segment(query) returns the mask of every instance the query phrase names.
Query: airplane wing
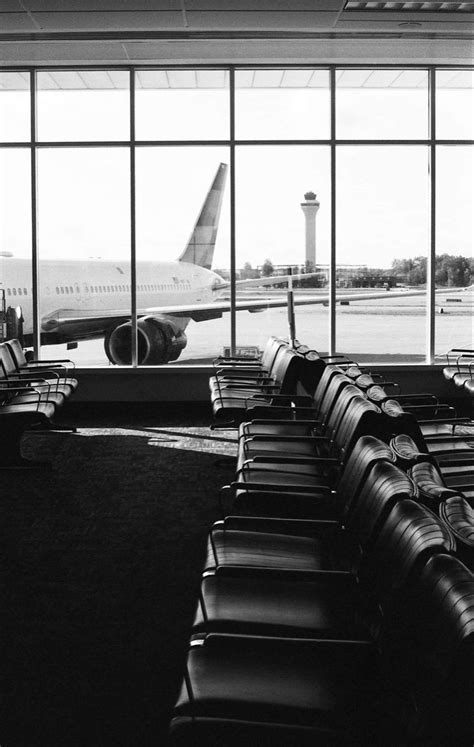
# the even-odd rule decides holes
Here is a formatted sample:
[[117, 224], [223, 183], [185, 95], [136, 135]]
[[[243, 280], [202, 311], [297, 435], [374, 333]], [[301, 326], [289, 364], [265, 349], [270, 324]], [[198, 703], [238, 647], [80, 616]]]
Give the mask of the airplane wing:
[[[88, 337], [105, 331], [112, 326], [129, 320], [131, 315], [122, 309], [112, 310], [83, 311], [76, 309], [60, 309], [43, 317], [41, 327], [43, 332], [50, 332], [66, 336], [70, 335], [84, 339]], [[156, 306], [138, 309], [136, 314], [140, 317], [146, 316], [167, 317], [187, 317], [197, 322], [219, 318], [225, 313], [230, 311], [230, 298], [223, 298], [208, 303]], [[337, 293], [336, 298], [337, 303], [344, 301], [352, 302], [382, 299], [386, 300], [426, 295], [426, 290], [404, 289], [406, 290], [380, 290], [369, 292]], [[287, 307], [288, 303], [287, 294], [283, 291], [281, 296], [236, 300], [237, 311], [247, 310], [251, 313], [263, 312], [267, 309]], [[294, 294], [294, 306], [329, 304], [329, 296], [327, 292], [319, 292], [311, 294]], [[466, 288], [441, 289], [436, 292], [444, 295], [473, 290], [474, 286]]]
[[[236, 288], [245, 288], [274, 286], [283, 283], [288, 283], [290, 278], [293, 280], [307, 279], [317, 277], [326, 277], [328, 272], [322, 271], [313, 271], [315, 272], [287, 274], [279, 276], [274, 276], [251, 278], [236, 280]], [[232, 287], [230, 281], [224, 281], [219, 283], [219, 289], [224, 289]]]

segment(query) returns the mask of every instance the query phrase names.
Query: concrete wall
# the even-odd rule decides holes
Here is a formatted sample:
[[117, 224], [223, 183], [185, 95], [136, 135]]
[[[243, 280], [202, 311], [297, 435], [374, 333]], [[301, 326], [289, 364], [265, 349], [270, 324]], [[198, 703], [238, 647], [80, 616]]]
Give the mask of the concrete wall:
[[[183, 366], [166, 366], [158, 368], [136, 368], [76, 369], [76, 375], [81, 383], [74, 398], [75, 402], [187, 402], [200, 403], [209, 401], [208, 379], [212, 372], [212, 368], [208, 366], [187, 367]], [[374, 373], [382, 373], [384, 378], [400, 383], [402, 393], [427, 392], [435, 393], [444, 399], [467, 399], [451, 383], [446, 381], [442, 374], [442, 366], [408, 365], [374, 366], [367, 367]]]

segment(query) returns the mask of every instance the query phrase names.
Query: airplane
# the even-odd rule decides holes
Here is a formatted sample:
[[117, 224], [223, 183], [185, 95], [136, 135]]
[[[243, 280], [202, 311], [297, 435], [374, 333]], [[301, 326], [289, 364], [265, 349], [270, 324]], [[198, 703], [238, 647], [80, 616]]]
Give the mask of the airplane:
[[[187, 345], [186, 328], [191, 320], [198, 322], [219, 318], [230, 309], [229, 282], [211, 269], [227, 173], [227, 164], [220, 163], [188, 241], [177, 261], [137, 261], [137, 339], [138, 363], [142, 365], [165, 364], [176, 360]], [[132, 362], [130, 304], [131, 282], [130, 263], [122, 261], [60, 259], [39, 261], [41, 303], [40, 337], [43, 345], [68, 343], [71, 347], [78, 342], [103, 337], [105, 353], [112, 364], [128, 365]], [[6, 312], [14, 319], [24, 319], [18, 335], [10, 326], [10, 337], [22, 336], [25, 347], [33, 346], [32, 309], [32, 293], [25, 285], [25, 278], [30, 277], [32, 263], [27, 259], [14, 258], [9, 252], [0, 252], [1, 267], [0, 292]], [[290, 289], [293, 279], [321, 274], [316, 272], [236, 281], [237, 288], [263, 288], [287, 282]], [[236, 309], [257, 312], [288, 305], [288, 298], [280, 297], [236, 300]], [[425, 291], [392, 291], [353, 293], [337, 296], [337, 302], [424, 294]], [[327, 290], [320, 295], [299, 296], [294, 298], [295, 305], [328, 304]]]

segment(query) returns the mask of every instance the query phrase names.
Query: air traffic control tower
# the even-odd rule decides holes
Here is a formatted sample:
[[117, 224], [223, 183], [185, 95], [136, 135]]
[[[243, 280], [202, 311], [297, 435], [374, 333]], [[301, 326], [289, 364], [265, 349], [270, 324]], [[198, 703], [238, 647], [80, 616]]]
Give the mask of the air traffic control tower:
[[316, 199], [317, 195], [311, 191], [304, 194], [305, 202], [300, 203], [303, 211], [305, 219], [305, 258], [306, 266], [316, 264], [316, 215], [321, 204]]

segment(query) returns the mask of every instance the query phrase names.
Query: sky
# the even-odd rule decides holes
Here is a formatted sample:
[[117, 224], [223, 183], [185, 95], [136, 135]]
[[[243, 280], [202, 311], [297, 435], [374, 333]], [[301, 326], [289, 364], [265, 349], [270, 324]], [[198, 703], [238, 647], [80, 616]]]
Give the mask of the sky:
[[[427, 254], [430, 241], [429, 149], [423, 145], [343, 145], [337, 150], [337, 236], [338, 262], [388, 268], [393, 259]], [[236, 226], [237, 266], [250, 262], [254, 267], [269, 258], [276, 264], [304, 263], [304, 217], [300, 206], [306, 191], [314, 190], [320, 203], [316, 226], [317, 262], [328, 263], [330, 246], [330, 151], [327, 145], [242, 144], [236, 147]], [[129, 254], [130, 219], [129, 200], [129, 156], [127, 148], [43, 148], [38, 155], [38, 201], [40, 258], [77, 257], [127, 258]], [[186, 243], [219, 163], [229, 163], [229, 148], [222, 146], [137, 147], [137, 259], [176, 259]], [[238, 89], [236, 99], [236, 138], [328, 138], [328, 98], [326, 90], [290, 89]], [[137, 139], [226, 138], [228, 131], [228, 108], [225, 90], [137, 91]], [[344, 89], [338, 93], [337, 133], [339, 137], [425, 138], [429, 129], [426, 90]], [[125, 91], [41, 91], [38, 100], [39, 138], [47, 141], [128, 137], [128, 118]], [[439, 253], [472, 255], [474, 187], [474, 147], [440, 146], [437, 158], [437, 232]], [[29, 256], [30, 246], [29, 150], [18, 148], [12, 153], [0, 148], [0, 251], [11, 251], [17, 256]], [[472, 92], [452, 90], [442, 92], [438, 128], [440, 137], [466, 136], [466, 122], [471, 121]], [[28, 138], [27, 92], [0, 92], [0, 140]], [[229, 187], [227, 183], [213, 266], [229, 267], [230, 228]]]

